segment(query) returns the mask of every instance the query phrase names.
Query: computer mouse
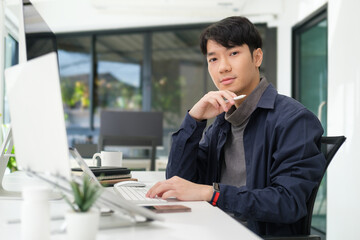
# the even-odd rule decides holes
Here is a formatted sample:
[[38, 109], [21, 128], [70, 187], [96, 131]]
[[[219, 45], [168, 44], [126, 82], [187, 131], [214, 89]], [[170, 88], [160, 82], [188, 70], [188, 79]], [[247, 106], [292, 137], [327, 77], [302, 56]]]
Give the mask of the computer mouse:
[[144, 187], [147, 185], [141, 182], [135, 181], [122, 181], [120, 182], [119, 182], [115, 184], [114, 183], [114, 187], [121, 187], [119, 186], [124, 187]]

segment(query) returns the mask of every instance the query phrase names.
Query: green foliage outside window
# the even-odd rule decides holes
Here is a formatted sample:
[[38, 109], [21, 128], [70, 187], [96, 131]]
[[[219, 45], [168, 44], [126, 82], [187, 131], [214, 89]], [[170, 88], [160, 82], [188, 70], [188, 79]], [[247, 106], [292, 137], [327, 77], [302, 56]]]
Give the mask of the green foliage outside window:
[[63, 103], [64, 103], [70, 108], [80, 107], [83, 108], [88, 108], [90, 103], [89, 98], [89, 90], [88, 86], [85, 82], [81, 81], [75, 81], [74, 83], [74, 80], [70, 78], [62, 78], [61, 85], [62, 97]]
[[153, 86], [152, 84], [153, 89], [152, 100], [152, 107], [154, 110], [163, 112], [168, 113], [164, 117], [165, 121], [171, 126], [175, 126], [179, 123], [173, 118], [173, 114], [177, 116], [181, 113], [181, 108], [182, 90], [185, 83], [185, 78], [181, 76], [176, 79], [168, 79], [166, 76], [157, 81], [153, 81]]
[[141, 109], [142, 103], [142, 96], [139, 88], [130, 85], [118, 80], [112, 79], [108, 76], [96, 81], [97, 93], [98, 100], [97, 101], [97, 106], [103, 108], [109, 107], [112, 108], [128, 109], [137, 110]]

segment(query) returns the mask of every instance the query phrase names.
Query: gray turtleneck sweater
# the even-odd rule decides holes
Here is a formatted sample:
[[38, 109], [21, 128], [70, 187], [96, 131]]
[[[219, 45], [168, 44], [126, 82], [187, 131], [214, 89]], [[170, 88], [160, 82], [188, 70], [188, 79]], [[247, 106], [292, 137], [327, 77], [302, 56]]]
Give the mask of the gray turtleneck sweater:
[[249, 120], [250, 116], [256, 108], [257, 104], [266, 88], [267, 88], [269, 84], [265, 78], [261, 78], [259, 84], [251, 93], [241, 104], [237, 109], [234, 105], [225, 115], [226, 120], [231, 123], [231, 133], [228, 137], [224, 147], [224, 152], [225, 160], [222, 164], [221, 171], [221, 176], [220, 183], [236, 186], [238, 187], [246, 185], [246, 168], [244, 147], [243, 140], [243, 136], [244, 130]]

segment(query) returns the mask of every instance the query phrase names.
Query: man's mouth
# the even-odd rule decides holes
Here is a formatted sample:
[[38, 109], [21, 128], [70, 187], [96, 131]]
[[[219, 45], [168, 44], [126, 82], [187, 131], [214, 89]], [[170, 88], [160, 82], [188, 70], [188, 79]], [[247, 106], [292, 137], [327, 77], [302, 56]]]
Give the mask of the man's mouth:
[[235, 78], [236, 77], [226, 77], [222, 79], [221, 79], [220, 83], [224, 85], [228, 85], [234, 82]]

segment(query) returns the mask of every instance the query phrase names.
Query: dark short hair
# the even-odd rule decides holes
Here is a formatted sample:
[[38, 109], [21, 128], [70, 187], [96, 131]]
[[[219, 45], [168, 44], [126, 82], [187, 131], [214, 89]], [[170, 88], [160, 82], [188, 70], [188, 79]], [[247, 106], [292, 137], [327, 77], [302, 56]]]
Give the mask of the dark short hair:
[[200, 37], [200, 47], [203, 54], [206, 55], [207, 53], [207, 44], [208, 40], [212, 40], [220, 44], [226, 48], [230, 48], [236, 46], [240, 46], [244, 44], [247, 44], [252, 54], [255, 49], [262, 47], [262, 40], [260, 34], [256, 28], [247, 18], [238, 16], [233, 16], [224, 19], [207, 27], [202, 33]]

